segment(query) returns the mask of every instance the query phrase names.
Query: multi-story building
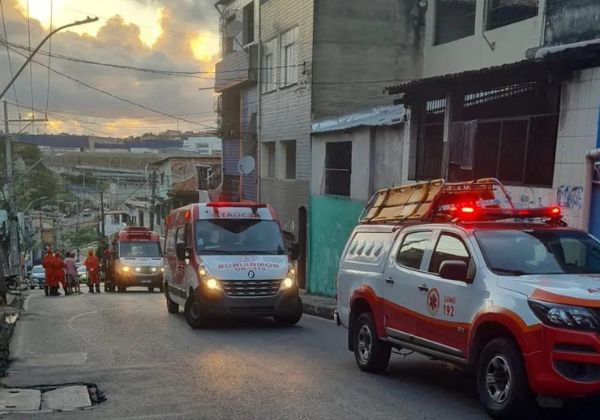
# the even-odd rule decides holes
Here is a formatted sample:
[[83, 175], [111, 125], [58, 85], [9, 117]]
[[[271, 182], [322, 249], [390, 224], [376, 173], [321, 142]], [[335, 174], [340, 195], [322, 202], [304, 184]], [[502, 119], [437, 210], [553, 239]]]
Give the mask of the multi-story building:
[[[598, 146], [598, 116], [600, 100], [600, 28], [597, 23], [600, 4], [592, 0], [428, 0], [427, 5], [425, 39], [423, 55], [423, 79], [391, 86], [390, 94], [402, 94], [401, 100], [409, 110], [409, 161], [407, 167], [407, 178], [413, 180], [444, 178], [455, 180], [494, 177], [506, 184], [516, 205], [523, 207], [556, 204], [563, 206], [569, 224], [587, 229], [590, 216], [591, 178], [585, 152]], [[591, 215], [600, 214], [600, 194], [597, 208]], [[600, 230], [600, 219], [593, 224]]]
[[[216, 4], [221, 14], [222, 49], [223, 57], [216, 67], [215, 90], [221, 94], [220, 118], [223, 138], [224, 186], [225, 191], [241, 191], [240, 198], [254, 198], [255, 191], [251, 189], [258, 175], [258, 192], [261, 200], [272, 203], [278, 212], [285, 230], [298, 236], [303, 228], [298, 223], [308, 206], [311, 169], [310, 147], [311, 143], [311, 123], [387, 103], [383, 89], [392, 80], [410, 80], [420, 75], [424, 21], [424, 10], [417, 0], [376, 0], [368, 2], [357, 0], [276, 0], [263, 1], [221, 0]], [[240, 177], [245, 163], [239, 164], [243, 156], [255, 157], [259, 172]]]

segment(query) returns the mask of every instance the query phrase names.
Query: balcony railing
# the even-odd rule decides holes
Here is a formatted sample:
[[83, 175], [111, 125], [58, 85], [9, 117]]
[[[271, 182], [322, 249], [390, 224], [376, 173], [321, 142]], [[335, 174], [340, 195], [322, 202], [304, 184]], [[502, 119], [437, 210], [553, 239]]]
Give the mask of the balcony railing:
[[216, 64], [215, 87], [215, 91], [220, 93], [227, 89], [243, 84], [256, 82], [257, 78], [256, 70], [257, 66], [257, 46], [251, 46], [231, 53], [223, 57], [221, 61]]

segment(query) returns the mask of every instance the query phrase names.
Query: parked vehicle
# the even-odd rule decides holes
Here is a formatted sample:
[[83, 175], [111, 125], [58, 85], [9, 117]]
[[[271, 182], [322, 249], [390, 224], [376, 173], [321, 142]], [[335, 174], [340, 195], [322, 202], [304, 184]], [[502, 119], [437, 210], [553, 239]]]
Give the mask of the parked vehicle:
[[88, 281], [88, 278], [87, 269], [85, 266], [81, 265], [78, 267], [77, 268], [77, 274], [79, 278], [80, 283], [84, 283], [85, 285]]
[[237, 203], [219, 203], [197, 204], [172, 211], [167, 219], [167, 228], [164, 263], [165, 273], [165, 291], [168, 313], [178, 313], [179, 305], [183, 307], [186, 320], [192, 328], [201, 328], [212, 318], [243, 316], [272, 316], [278, 324], [292, 325], [298, 322], [302, 315], [302, 304], [297, 287], [295, 264], [290, 260], [297, 259], [297, 248], [293, 247], [290, 258], [284, 244], [282, 232], [273, 210], [265, 204]]
[[33, 266], [33, 267], [29, 276], [30, 282], [30, 288], [35, 290], [35, 286], [42, 290], [44, 288], [45, 280], [45, 272], [44, 268], [40, 265]]
[[156, 288], [163, 291], [163, 278], [162, 255], [159, 236], [145, 227], [128, 227], [113, 236], [110, 252], [105, 269], [105, 290], [112, 292], [116, 290], [123, 293], [129, 287], [139, 286], [146, 287], [151, 293]]
[[600, 272], [600, 243], [585, 232], [568, 228], [562, 220], [560, 208], [515, 209], [501, 184], [494, 180], [482, 180], [471, 183], [447, 184], [441, 181], [395, 188], [378, 192], [367, 207], [359, 225], [350, 236], [342, 256], [338, 277], [338, 323], [348, 328], [348, 346], [361, 370], [381, 373], [388, 365], [392, 349], [406, 349], [470, 368], [475, 372], [478, 395], [487, 412], [496, 419], [523, 418], [534, 405], [533, 396], [545, 397], [545, 401], [593, 395], [600, 392], [600, 288], [597, 283]]

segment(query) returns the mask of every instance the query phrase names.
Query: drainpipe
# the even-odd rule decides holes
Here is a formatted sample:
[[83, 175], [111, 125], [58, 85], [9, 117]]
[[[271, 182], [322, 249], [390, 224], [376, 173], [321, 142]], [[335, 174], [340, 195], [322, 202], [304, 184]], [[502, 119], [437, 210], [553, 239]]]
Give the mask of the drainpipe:
[[591, 207], [593, 180], [595, 160], [600, 159], [600, 148], [596, 148], [586, 153], [585, 166], [584, 188], [583, 195], [583, 230], [589, 230]]
[[261, 134], [262, 122], [262, 47], [263, 49], [262, 42], [262, 1], [258, 0], [256, 4], [258, 5], [258, 49], [257, 53], [258, 57], [257, 92], [258, 97], [257, 112], [257, 131], [256, 135], [257, 147], [256, 171], [257, 181], [257, 201], [262, 203], [261, 194], [261, 174], [262, 170], [261, 165], [262, 138]]

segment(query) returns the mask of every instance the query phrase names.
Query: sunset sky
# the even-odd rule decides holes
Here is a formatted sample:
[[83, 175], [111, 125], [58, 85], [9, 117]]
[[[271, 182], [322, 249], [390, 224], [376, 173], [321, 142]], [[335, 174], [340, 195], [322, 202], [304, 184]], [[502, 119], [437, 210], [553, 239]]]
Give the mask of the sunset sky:
[[[75, 59], [175, 72], [197, 73], [185, 76], [177, 76], [127, 70], [82, 63], [55, 57], [51, 58], [50, 67], [75, 79], [122, 98], [189, 121], [179, 121], [124, 102], [93, 90], [51, 71], [48, 107], [48, 122], [35, 124], [35, 132], [87, 134], [102, 136], [127, 136], [173, 129], [201, 131], [215, 127], [215, 96], [211, 89], [214, 75], [214, 64], [218, 59], [219, 46], [217, 13], [213, 6], [214, 0], [2, 0], [8, 40], [12, 44], [10, 54], [14, 72], [18, 69], [25, 59], [16, 52], [27, 53], [17, 47], [29, 45], [28, 16], [33, 49], [48, 32], [51, 26], [56, 27], [90, 16], [99, 18], [98, 22], [69, 29], [52, 37], [52, 54]], [[48, 79], [48, 68], [33, 63], [31, 78], [28, 67], [20, 76], [15, 86], [20, 109], [10, 104], [10, 118], [30, 118], [32, 99], [36, 117], [41, 118], [45, 116]], [[0, 44], [0, 87], [4, 87], [11, 78], [6, 47]], [[35, 59], [48, 66], [49, 44], [46, 44]], [[12, 89], [2, 98], [15, 103], [15, 93]], [[24, 128], [25, 124], [13, 123], [10, 130], [15, 133]], [[4, 39], [4, 29], [0, 21], [0, 38]]]

